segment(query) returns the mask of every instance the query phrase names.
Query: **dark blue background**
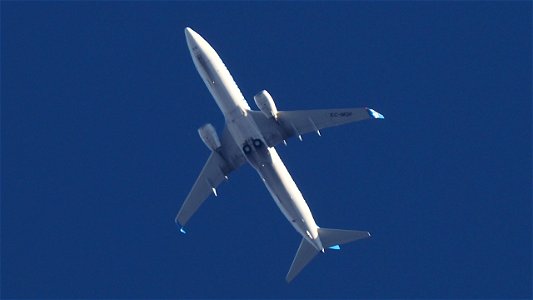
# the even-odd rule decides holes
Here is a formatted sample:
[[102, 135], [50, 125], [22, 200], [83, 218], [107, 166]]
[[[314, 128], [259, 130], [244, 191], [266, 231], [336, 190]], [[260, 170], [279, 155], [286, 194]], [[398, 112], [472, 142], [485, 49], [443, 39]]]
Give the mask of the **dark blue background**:
[[[196, 297], [428, 298], [531, 297], [531, 188], [531, 2], [421, 2], [251, 3], [45, 2], [2, 2], [1, 22], [2, 118], [1, 296], [10, 298], [77, 297], [91, 298]], [[195, 132], [200, 125], [210, 121], [221, 131], [224, 119], [193, 66], [182, 29], [190, 25], [213, 45], [228, 67], [252, 107], [254, 94], [264, 88], [271, 92], [280, 110], [369, 106], [386, 115], [385, 121], [365, 122], [323, 131], [323, 138], [308, 134], [301, 143], [294, 139], [278, 150], [306, 199], [319, 226], [371, 231], [373, 237], [318, 257], [289, 286], [283, 281], [301, 239], [279, 211], [251, 166], [244, 166], [219, 188], [219, 198], [210, 197], [188, 225], [189, 235], [180, 235], [174, 223], [175, 216], [209, 153]]]

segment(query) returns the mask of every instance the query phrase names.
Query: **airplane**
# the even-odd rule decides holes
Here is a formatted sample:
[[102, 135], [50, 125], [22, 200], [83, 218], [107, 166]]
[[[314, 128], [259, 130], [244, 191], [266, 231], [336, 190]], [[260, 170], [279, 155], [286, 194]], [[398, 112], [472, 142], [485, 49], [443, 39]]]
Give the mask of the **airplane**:
[[274, 147], [281, 143], [287, 145], [286, 140], [291, 137], [297, 137], [301, 140], [304, 133], [315, 132], [321, 136], [321, 129], [369, 119], [384, 119], [383, 115], [370, 108], [354, 108], [288, 111], [278, 111], [272, 97], [267, 91], [263, 90], [254, 96], [254, 100], [259, 110], [252, 110], [220, 57], [207, 41], [188, 26], [185, 30], [186, 41], [195, 66], [225, 118], [225, 126], [220, 138], [213, 125], [208, 123], [198, 129], [199, 136], [211, 153], [176, 217], [175, 221], [182, 233], [186, 233], [184, 227], [205, 200], [212, 194], [217, 196], [217, 187], [228, 178], [229, 174], [247, 162], [256, 170], [278, 207], [302, 238], [301, 242], [285, 280], [290, 283], [319, 252], [324, 253], [326, 248], [339, 250], [341, 244], [370, 237], [370, 233], [366, 231], [331, 229], [319, 227], [316, 223], [310, 209]]

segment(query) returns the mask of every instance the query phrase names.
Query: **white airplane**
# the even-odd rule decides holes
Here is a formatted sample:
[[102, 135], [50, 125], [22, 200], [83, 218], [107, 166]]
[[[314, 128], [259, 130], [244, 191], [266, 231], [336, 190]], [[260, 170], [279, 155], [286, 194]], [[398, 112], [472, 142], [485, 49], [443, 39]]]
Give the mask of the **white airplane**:
[[210, 194], [217, 196], [216, 187], [226, 179], [228, 175], [246, 162], [250, 163], [257, 172], [276, 203], [289, 222], [303, 238], [286, 278], [288, 283], [320, 252], [325, 252], [325, 248], [340, 249], [339, 245], [360, 239], [371, 237], [370, 232], [321, 228], [317, 225], [307, 204], [274, 147], [281, 143], [286, 144], [287, 138], [296, 136], [302, 141], [302, 133], [315, 132], [320, 136], [320, 129], [368, 119], [383, 119], [382, 115], [370, 108], [355, 108], [290, 111], [278, 111], [270, 94], [264, 90], [255, 95], [254, 99], [259, 111], [251, 110], [247, 102], [224, 64], [214, 49], [198, 33], [187, 27], [185, 33], [187, 44], [195, 66], [223, 114], [225, 119], [225, 127], [220, 138], [211, 124], [207, 124], [198, 129], [201, 139], [212, 152], [176, 217], [175, 222], [181, 227], [180, 232], [185, 233], [184, 226]]

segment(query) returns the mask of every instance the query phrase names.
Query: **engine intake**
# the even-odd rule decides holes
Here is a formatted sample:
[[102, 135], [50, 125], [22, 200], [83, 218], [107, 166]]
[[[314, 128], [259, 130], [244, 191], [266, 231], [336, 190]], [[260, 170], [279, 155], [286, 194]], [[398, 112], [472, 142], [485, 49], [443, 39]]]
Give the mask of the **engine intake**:
[[198, 129], [198, 132], [203, 142], [211, 151], [215, 151], [221, 147], [221, 143], [219, 138], [213, 125], [209, 123], [207, 123]]
[[277, 109], [274, 102], [272, 97], [271, 96], [266, 90], [263, 90], [254, 96], [254, 100], [257, 106], [264, 115], [268, 118], [273, 118], [277, 119], [278, 110]]

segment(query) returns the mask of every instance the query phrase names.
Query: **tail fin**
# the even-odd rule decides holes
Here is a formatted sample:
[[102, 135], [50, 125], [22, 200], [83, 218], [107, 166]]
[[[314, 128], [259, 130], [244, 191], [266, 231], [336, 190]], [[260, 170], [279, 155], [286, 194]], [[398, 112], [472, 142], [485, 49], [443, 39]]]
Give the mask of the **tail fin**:
[[[318, 228], [318, 234], [323, 247], [325, 248], [335, 246], [370, 237], [370, 233], [366, 231], [344, 230], [336, 229]], [[295, 257], [286, 278], [286, 282], [291, 282], [301, 271], [319, 252], [310, 242], [303, 238], [301, 242]]]

